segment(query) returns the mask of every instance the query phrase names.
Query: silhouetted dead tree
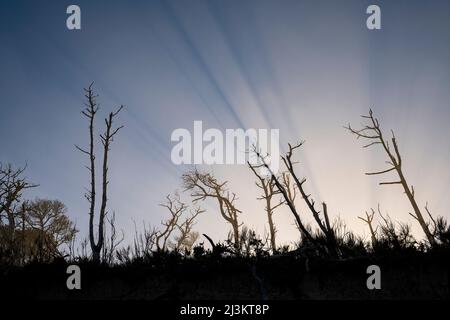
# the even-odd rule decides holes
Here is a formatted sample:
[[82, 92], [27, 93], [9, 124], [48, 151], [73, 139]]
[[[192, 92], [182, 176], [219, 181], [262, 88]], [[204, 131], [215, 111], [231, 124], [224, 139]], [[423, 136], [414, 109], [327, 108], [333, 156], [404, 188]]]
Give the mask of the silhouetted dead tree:
[[13, 231], [16, 226], [16, 221], [18, 214], [18, 204], [20, 203], [23, 192], [27, 189], [32, 188], [37, 186], [26, 181], [26, 180], [22, 175], [26, 168], [27, 167], [15, 169], [9, 164], [4, 167], [0, 162], [0, 223], [4, 223], [4, 219], [5, 217], [9, 228]]
[[230, 193], [226, 187], [227, 181], [220, 183], [214, 176], [209, 173], [201, 173], [197, 169], [182, 175], [184, 188], [191, 191], [191, 196], [194, 198], [193, 203], [204, 200], [207, 198], [215, 199], [218, 203], [220, 212], [222, 216], [232, 227], [235, 248], [239, 248], [239, 229], [243, 223], [239, 223], [238, 215], [242, 212], [236, 207], [235, 202], [237, 198], [235, 193]]
[[304, 142], [301, 142], [294, 146], [291, 146], [291, 144], [288, 144], [289, 150], [286, 155], [281, 158], [283, 162], [294, 180], [295, 184], [308, 208], [312, 214], [316, 222], [320, 229], [326, 237], [327, 243], [328, 248], [333, 255], [338, 255], [338, 252], [335, 234], [333, 229], [330, 223], [328, 215], [327, 206], [325, 202], [322, 202], [323, 214], [323, 221], [320, 215], [320, 211], [315, 209], [315, 201], [311, 197], [311, 195], [306, 192], [304, 188], [304, 184], [306, 181], [306, 177], [301, 180], [297, 177], [294, 168], [295, 161], [294, 163], [292, 159], [293, 151], [294, 151], [302, 146]]
[[366, 218], [361, 217], [357, 217], [360, 219], [368, 225], [371, 236], [371, 241], [372, 247], [375, 247], [377, 242], [376, 231], [377, 231], [377, 227], [374, 229], [372, 224], [375, 213], [375, 209], [371, 209], [371, 212], [370, 215], [367, 211], [365, 212]]
[[104, 220], [107, 213], [106, 209], [108, 198], [107, 199], [108, 179], [108, 158], [111, 144], [115, 136], [123, 126], [113, 128], [113, 122], [115, 118], [123, 108], [121, 105], [116, 112], [110, 112], [105, 121], [106, 130], [100, 136], [103, 147], [102, 180], [102, 191], [101, 204], [99, 212], [98, 234], [98, 240], [95, 242], [94, 221], [96, 201], [96, 185], [95, 162], [96, 157], [94, 151], [94, 128], [95, 116], [99, 108], [96, 101], [97, 95], [95, 95], [92, 88], [92, 83], [85, 91], [85, 96], [87, 100], [86, 107], [81, 113], [89, 120], [89, 149], [86, 150], [76, 146], [77, 149], [89, 157], [90, 164], [87, 167], [90, 173], [90, 190], [84, 195], [90, 204], [89, 215], [89, 239], [92, 252], [92, 257], [95, 262], [99, 262], [102, 248], [104, 244]]
[[[311, 198], [310, 194], [307, 194], [304, 188], [304, 184], [307, 178], [299, 179], [294, 169], [294, 164], [297, 164], [292, 160], [293, 152], [302, 146], [304, 142], [301, 142], [295, 145], [288, 144], [289, 151], [283, 156], [281, 158], [290, 175], [293, 179], [296, 187], [310, 211], [320, 230], [325, 236], [327, 249], [331, 255], [336, 257], [339, 256], [339, 252], [335, 235], [328, 216], [327, 206], [325, 202], [322, 203], [323, 213], [323, 221], [320, 215], [320, 211], [316, 210], [315, 205], [315, 201]], [[265, 167], [270, 174], [278, 189], [284, 197], [286, 203], [289, 207], [295, 218], [299, 229], [303, 238], [307, 239], [313, 243], [318, 244], [316, 240], [312, 236], [310, 232], [304, 225], [287, 189], [277, 176], [271, 171], [265, 160], [265, 156], [260, 153], [255, 147], [253, 150], [260, 161], [261, 165]]]
[[[257, 166], [259, 167], [263, 166], [269, 173], [270, 177], [279, 191], [282, 195], [285, 201], [284, 203], [289, 207], [296, 221], [297, 226], [299, 229], [302, 237], [313, 243], [317, 242], [312, 236], [309, 231], [303, 223], [298, 212], [296, 208], [293, 200], [289, 192], [284, 184], [280, 181], [276, 175], [271, 169], [265, 160], [266, 156], [261, 154], [258, 150], [254, 147], [253, 151], [261, 162], [261, 165]], [[253, 167], [256, 168], [256, 166]]]
[[175, 238], [175, 242], [174, 249], [179, 250], [183, 249], [191, 252], [192, 247], [199, 237], [199, 233], [192, 230], [193, 227], [196, 221], [195, 220], [199, 214], [200, 214], [206, 211], [198, 207], [190, 211], [190, 216], [185, 218], [185, 219], [182, 223], [177, 225], [180, 234]]
[[436, 245], [436, 240], [429, 228], [429, 224], [425, 220], [423, 215], [416, 201], [414, 187], [408, 185], [402, 167], [402, 159], [394, 132], [391, 130], [392, 137], [389, 139], [385, 138], [381, 129], [378, 119], [374, 117], [372, 109], [370, 109], [368, 115], [361, 116], [362, 118], [367, 120], [368, 124], [365, 124], [361, 129], [357, 130], [353, 129], [350, 124], [345, 128], [357, 137], [357, 139], [362, 138], [370, 141], [362, 147], [367, 148], [376, 145], [380, 145], [390, 160], [385, 162], [390, 166], [386, 169], [375, 172], [366, 173], [366, 175], [382, 175], [391, 172], [396, 172], [399, 180], [383, 182], [378, 183], [381, 185], [391, 185], [398, 184], [402, 186], [405, 193], [414, 210], [414, 214], [410, 213], [413, 218], [417, 220], [425, 234], [427, 239], [432, 246]]
[[[265, 201], [265, 210], [267, 214], [268, 224], [269, 226], [270, 244], [272, 251], [276, 252], [276, 234], [277, 230], [273, 220], [273, 215], [275, 210], [279, 207], [284, 204], [284, 201], [279, 201], [274, 204], [273, 201], [274, 196], [281, 193], [276, 188], [274, 180], [269, 177], [264, 177], [258, 173], [255, 167], [248, 162], [249, 167], [258, 179], [255, 183], [257, 187], [263, 191], [263, 195], [257, 199]], [[292, 198], [292, 190], [289, 190], [289, 194]]]
[[23, 193], [26, 189], [37, 187], [38, 185], [30, 183], [23, 176], [26, 167], [15, 169], [9, 164], [5, 165], [5, 166], [0, 163], [0, 236], [0, 245], [5, 247], [3, 249], [12, 263], [15, 263], [18, 258], [18, 250], [19, 250], [15, 235], [16, 235], [16, 225], [23, 213], [23, 208], [20, 204]]
[[[178, 194], [174, 194], [176, 195], [172, 197], [171, 195], [166, 196], [166, 203], [161, 203], [160, 206], [167, 208], [171, 215], [171, 217], [165, 221], [161, 221], [161, 224], [165, 227], [164, 230], [158, 232], [156, 239], [156, 244], [158, 249], [162, 250], [166, 250], [167, 248], [168, 241], [172, 233], [176, 230], [178, 225], [178, 221], [188, 207], [185, 203], [181, 202]], [[162, 239], [162, 244], [160, 243]]]
[[[169, 219], [161, 222], [165, 229], [156, 232], [155, 237], [155, 242], [158, 249], [163, 250], [170, 248], [177, 250], [183, 249], [190, 250], [192, 246], [198, 237], [198, 233], [194, 232], [192, 228], [198, 215], [205, 211], [198, 207], [189, 210], [189, 208], [185, 203], [181, 201], [179, 193], [175, 193], [175, 196], [167, 195], [165, 203], [161, 203], [160, 206], [167, 208], [171, 215]], [[175, 243], [170, 242], [170, 237], [177, 231], [180, 233], [174, 237]], [[189, 211], [190, 215], [184, 218], [183, 223], [179, 220]]]

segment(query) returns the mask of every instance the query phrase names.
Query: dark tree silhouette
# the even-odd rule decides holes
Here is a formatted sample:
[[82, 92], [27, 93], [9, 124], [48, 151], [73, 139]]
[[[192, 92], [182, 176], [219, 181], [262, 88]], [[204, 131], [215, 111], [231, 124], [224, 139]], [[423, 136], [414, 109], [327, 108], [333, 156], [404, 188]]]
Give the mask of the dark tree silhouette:
[[[166, 220], [161, 222], [163, 229], [155, 233], [155, 244], [159, 250], [165, 250], [169, 247], [177, 250], [182, 249], [190, 250], [193, 244], [198, 239], [198, 234], [191, 229], [195, 223], [195, 220], [200, 213], [205, 211], [198, 207], [190, 209], [188, 205], [181, 201], [179, 193], [177, 191], [173, 196], [171, 195], [166, 196], [166, 202], [160, 204], [160, 206], [167, 208], [171, 216]], [[179, 234], [174, 237], [175, 242], [171, 244], [170, 240], [171, 236], [178, 231]], [[183, 217], [184, 219], [181, 223], [180, 220]], [[186, 216], [188, 212], [190, 216]]]
[[377, 235], [376, 237], [377, 228], [374, 229], [372, 224], [375, 213], [375, 209], [371, 209], [371, 213], [370, 214], [366, 211], [365, 213], [366, 217], [357, 217], [368, 225], [371, 236], [371, 241], [372, 247], [375, 247], [377, 243]]
[[67, 207], [61, 202], [57, 200], [37, 199], [26, 203], [25, 208], [25, 219], [26, 223], [33, 232], [33, 243], [28, 243], [28, 247], [33, 245], [35, 249], [32, 255], [40, 261], [49, 261], [53, 258], [63, 256], [59, 248], [64, 244], [68, 245], [74, 238], [78, 231], [73, 223], [67, 215]]
[[[339, 256], [339, 251], [334, 231], [330, 223], [326, 203], [322, 201], [323, 215], [323, 221], [320, 215], [320, 211], [315, 208], [315, 202], [305, 190], [304, 185], [307, 178], [299, 179], [293, 165], [297, 163], [292, 160], [293, 152], [302, 146], [304, 142], [301, 142], [295, 145], [288, 144], [289, 151], [283, 156], [281, 158], [288, 172], [293, 179], [296, 187], [302, 197], [318, 226], [320, 231], [322, 232], [326, 240], [326, 246], [330, 255], [337, 257]], [[265, 155], [262, 155], [254, 146], [253, 150], [260, 161], [261, 165], [265, 167], [270, 174], [276, 186], [283, 196], [286, 203], [295, 217], [297, 225], [303, 238], [317, 245], [318, 241], [311, 234], [302, 221], [293, 201], [292, 195], [289, 192], [285, 182], [281, 182], [279, 177], [272, 172], [265, 160]]]
[[211, 173], [202, 173], [195, 169], [187, 173], [183, 174], [182, 178], [184, 187], [187, 190], [191, 191], [191, 196], [194, 198], [193, 203], [204, 200], [208, 198], [216, 199], [219, 205], [219, 209], [222, 216], [232, 227], [235, 248], [239, 248], [239, 228], [243, 225], [239, 221], [238, 217], [241, 212], [236, 206], [235, 203], [237, 197], [235, 193], [230, 193], [226, 187], [227, 181], [220, 183]]
[[[366, 173], [366, 175], [383, 175], [392, 172], [397, 172], [398, 180], [378, 183], [381, 185], [401, 185], [414, 211], [414, 214], [410, 213], [413, 218], [418, 221], [428, 241], [432, 246], [436, 245], [436, 240], [429, 228], [429, 223], [426, 222], [422, 213], [416, 201], [414, 187], [409, 185], [404, 175], [402, 164], [402, 159], [394, 132], [391, 129], [391, 139], [384, 137], [379, 121], [373, 114], [373, 112], [370, 108], [368, 115], [360, 116], [368, 122], [362, 128], [357, 130], [352, 128], [350, 124], [345, 128], [355, 135], [357, 139], [361, 138], [370, 141], [362, 147], [367, 148], [373, 146], [380, 145], [388, 157], [388, 161], [385, 162], [390, 166], [387, 169], [375, 172]], [[429, 217], [433, 220], [430, 213]]]
[[23, 218], [23, 211], [24, 207], [20, 204], [22, 200], [23, 192], [27, 189], [39, 186], [26, 181], [28, 180], [22, 175], [26, 169], [26, 167], [14, 169], [11, 164], [4, 165], [0, 164], [0, 245], [4, 247], [3, 249], [13, 264], [19, 256], [18, 242], [16, 238], [16, 229], [19, 219]]
[[108, 183], [108, 158], [111, 144], [114, 137], [123, 126], [113, 128], [113, 122], [115, 118], [123, 108], [121, 105], [116, 112], [110, 112], [105, 121], [106, 128], [104, 133], [100, 135], [101, 141], [103, 148], [102, 179], [102, 191], [101, 204], [99, 212], [98, 234], [98, 240], [95, 242], [94, 221], [96, 201], [96, 185], [95, 162], [96, 157], [94, 150], [94, 124], [95, 116], [99, 109], [99, 107], [96, 101], [97, 95], [95, 95], [92, 88], [92, 83], [85, 91], [85, 96], [87, 100], [86, 107], [81, 113], [88, 119], [89, 125], [89, 149], [86, 150], [76, 146], [77, 149], [89, 157], [89, 164], [87, 167], [90, 173], [90, 190], [84, 195], [90, 204], [89, 215], [89, 238], [93, 259], [96, 263], [100, 261], [101, 251], [104, 244], [104, 231], [105, 217], [107, 213], [106, 209], [108, 200], [107, 196]]
[[[255, 185], [263, 191], [263, 195], [257, 199], [265, 201], [265, 209], [267, 216], [269, 228], [270, 244], [272, 251], [275, 252], [276, 250], [276, 234], [277, 230], [275, 224], [273, 220], [274, 211], [284, 203], [284, 201], [279, 201], [275, 204], [273, 201], [274, 196], [281, 193], [276, 189], [274, 180], [269, 177], [265, 177], [258, 173], [256, 168], [248, 162], [248, 165], [257, 178]], [[289, 194], [292, 198], [291, 190], [289, 188]]]
[[184, 219], [184, 221], [176, 225], [179, 231], [179, 235], [175, 237], [175, 243], [173, 246], [174, 249], [179, 250], [185, 249], [183, 250], [191, 251], [194, 244], [197, 240], [199, 236], [198, 232], [192, 230], [195, 223], [195, 220], [199, 214], [200, 214], [206, 211], [198, 207], [196, 207], [190, 211], [190, 215]]
[[156, 245], [159, 250], [167, 250], [168, 241], [173, 232], [177, 229], [178, 221], [183, 214], [187, 210], [188, 206], [180, 200], [179, 194], [176, 193], [174, 197], [170, 195], [166, 196], [166, 202], [159, 205], [166, 208], [167, 208], [170, 213], [170, 218], [165, 221], [161, 221], [161, 223], [164, 227], [163, 231], [158, 231], [156, 235]]
[[255, 147], [253, 151], [256, 154], [261, 163], [262, 164], [258, 166], [254, 166], [254, 168], [260, 167], [262, 166], [266, 168], [270, 174], [270, 177], [279, 191], [282, 195], [285, 201], [285, 203], [289, 208], [294, 216], [297, 226], [299, 229], [302, 236], [309, 241], [314, 243], [315, 241], [311, 234], [302, 221], [293, 201], [294, 199], [290, 196], [289, 191], [276, 175], [270, 168], [268, 164], [266, 163], [265, 159], [265, 155], [262, 155]]

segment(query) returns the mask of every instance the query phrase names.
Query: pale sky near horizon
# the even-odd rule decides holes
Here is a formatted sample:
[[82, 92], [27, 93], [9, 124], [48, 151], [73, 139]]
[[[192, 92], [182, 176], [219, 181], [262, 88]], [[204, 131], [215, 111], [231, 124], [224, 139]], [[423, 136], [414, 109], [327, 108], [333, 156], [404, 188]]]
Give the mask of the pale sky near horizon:
[[[171, 164], [171, 132], [177, 128], [193, 129], [193, 120], [202, 120], [205, 128], [279, 128], [282, 147], [302, 139], [307, 141], [299, 153], [299, 175], [308, 177], [306, 187], [317, 202], [326, 201], [332, 217], [340, 216], [357, 234], [367, 235], [366, 226], [356, 217], [378, 204], [396, 220], [411, 223], [419, 238], [423, 234], [409, 215], [410, 205], [399, 186], [377, 186], [381, 178], [364, 176], [364, 172], [384, 169], [385, 156], [379, 148], [367, 150], [342, 128], [349, 123], [359, 126], [360, 116], [372, 108], [387, 132], [395, 131], [403, 157], [407, 179], [414, 187], [421, 207], [428, 201], [432, 213], [449, 218], [450, 154], [450, 1], [281, 1], [267, 0], [111, 1], [1, 1], [0, 5], [0, 162], [22, 166], [27, 163], [27, 178], [41, 186], [27, 193], [27, 198], [44, 197], [63, 200], [84, 237], [87, 231], [88, 205], [82, 194], [89, 183], [85, 157], [75, 150], [74, 144], [83, 146], [88, 142], [87, 123], [80, 113], [83, 107], [83, 89], [93, 81], [101, 109], [97, 124], [99, 131], [107, 112], [122, 104], [126, 107], [116, 123], [126, 125], [112, 145], [110, 169], [110, 212], [115, 211], [118, 227], [124, 229], [129, 241], [134, 231], [133, 220], [157, 226], [166, 215], [164, 209], [158, 206], [167, 194], [181, 189], [181, 174], [191, 167]], [[243, 223], [263, 233], [266, 219], [252, 173], [244, 166], [221, 166], [204, 167], [222, 180], [228, 180], [230, 189], [238, 194]], [[213, 203], [209, 203], [195, 230], [212, 235], [215, 240], [223, 239], [229, 230]], [[279, 244], [295, 241], [298, 236], [291, 213], [283, 208], [276, 215]], [[81, 7], [82, 30], [69, 32], [66, 27], [66, 9], [72, 3]], [[366, 29], [366, 7], [377, 3], [381, 9], [382, 30]]]

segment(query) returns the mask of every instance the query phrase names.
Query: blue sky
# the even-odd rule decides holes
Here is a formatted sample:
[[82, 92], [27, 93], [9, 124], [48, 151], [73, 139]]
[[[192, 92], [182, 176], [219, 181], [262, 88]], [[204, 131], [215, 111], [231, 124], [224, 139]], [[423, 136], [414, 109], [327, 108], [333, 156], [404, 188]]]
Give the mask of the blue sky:
[[[87, 125], [80, 112], [83, 107], [83, 88], [93, 81], [101, 106], [101, 117], [122, 103], [126, 108], [117, 122], [126, 125], [112, 145], [109, 210], [116, 212], [118, 225], [128, 233], [133, 231], [133, 221], [157, 225], [166, 213], [158, 205], [168, 193], [180, 188], [180, 176], [188, 167], [172, 165], [170, 133], [177, 128], [192, 128], [194, 120], [202, 120], [206, 128], [279, 128], [282, 145], [305, 138], [306, 143], [300, 154], [299, 173], [308, 177], [308, 188], [318, 200], [326, 201], [333, 216], [340, 215], [353, 230], [365, 235], [364, 226], [356, 217], [378, 203], [396, 219], [413, 223], [408, 215], [409, 204], [398, 187], [379, 187], [377, 178], [363, 176], [363, 172], [384, 168], [382, 150], [364, 150], [342, 127], [349, 122], [359, 124], [359, 116], [372, 107], [386, 129], [394, 128], [404, 157], [406, 173], [422, 206], [428, 201], [433, 213], [449, 217], [450, 157], [450, 31], [450, 3], [446, 1], [233, 1], [206, 0], [202, 1], [10, 1], [0, 0], [0, 130], [1, 144], [0, 161], [21, 165], [28, 164], [27, 177], [41, 186], [26, 195], [59, 199], [68, 205], [70, 217], [76, 221], [84, 236], [86, 230], [88, 205], [83, 197], [84, 187], [88, 185], [88, 174], [83, 166], [87, 160], [73, 146], [87, 143]], [[265, 219], [251, 172], [245, 167], [215, 166], [207, 169], [226, 180], [238, 195], [243, 222], [263, 232]], [[197, 229], [223, 239], [227, 230], [213, 204], [205, 204], [208, 210], [200, 219]], [[288, 211], [280, 210], [276, 217], [281, 242], [294, 241], [297, 234], [292, 226], [293, 220]], [[66, 30], [66, 7], [71, 4], [80, 5], [82, 14], [82, 31]], [[382, 30], [371, 31], [366, 28], [366, 9], [369, 4], [379, 4], [382, 14]]]

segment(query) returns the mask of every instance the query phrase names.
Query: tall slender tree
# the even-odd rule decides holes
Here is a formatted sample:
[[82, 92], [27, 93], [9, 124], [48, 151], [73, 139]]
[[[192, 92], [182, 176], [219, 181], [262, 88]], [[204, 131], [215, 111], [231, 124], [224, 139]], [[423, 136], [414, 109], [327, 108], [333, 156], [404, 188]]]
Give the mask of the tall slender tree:
[[390, 166], [386, 169], [375, 172], [369, 172], [365, 175], [384, 175], [390, 172], [394, 172], [398, 175], [398, 180], [381, 182], [378, 184], [383, 185], [401, 185], [413, 209], [414, 213], [409, 213], [420, 225], [430, 245], [434, 246], [437, 243], [435, 237], [429, 227], [429, 223], [425, 221], [425, 219], [415, 197], [415, 191], [413, 186], [408, 184], [403, 169], [403, 164], [397, 141], [393, 130], [391, 130], [391, 135], [390, 139], [385, 137], [381, 128], [379, 121], [374, 115], [372, 110], [370, 109], [368, 115], [360, 116], [368, 122], [360, 129], [353, 129], [349, 123], [346, 129], [358, 138], [356, 139], [362, 138], [368, 141], [362, 148], [366, 148], [380, 145], [389, 159], [385, 162]]
[[95, 117], [99, 109], [99, 107], [96, 101], [97, 96], [92, 89], [93, 83], [89, 87], [84, 89], [87, 101], [85, 104], [86, 108], [81, 113], [88, 119], [89, 125], [89, 146], [87, 150], [76, 146], [79, 151], [88, 156], [89, 160], [89, 165], [85, 167], [90, 171], [90, 188], [85, 195], [90, 205], [89, 212], [89, 240], [92, 252], [92, 257], [95, 262], [99, 262], [102, 248], [104, 244], [104, 231], [105, 217], [107, 213], [108, 189], [109, 180], [108, 179], [108, 166], [110, 146], [115, 136], [123, 126], [113, 128], [113, 122], [115, 118], [123, 108], [121, 105], [116, 111], [110, 113], [105, 119], [105, 131], [100, 137], [103, 148], [102, 175], [101, 176], [102, 188], [97, 235], [98, 239], [95, 241], [94, 221], [96, 202], [96, 181], [95, 162], [96, 158], [95, 153], [95, 146], [94, 129]]
[[[277, 230], [274, 221], [273, 216], [276, 209], [281, 206], [285, 202], [283, 200], [274, 202], [274, 196], [281, 193], [276, 189], [274, 180], [270, 177], [265, 177], [257, 172], [257, 168], [253, 165], [248, 162], [249, 167], [257, 178], [257, 180], [255, 183], [257, 187], [261, 189], [263, 193], [261, 197], [257, 199], [265, 201], [265, 211], [266, 211], [269, 229], [270, 245], [273, 252], [277, 251], [276, 250], [276, 234]], [[291, 192], [291, 189], [288, 191]]]

